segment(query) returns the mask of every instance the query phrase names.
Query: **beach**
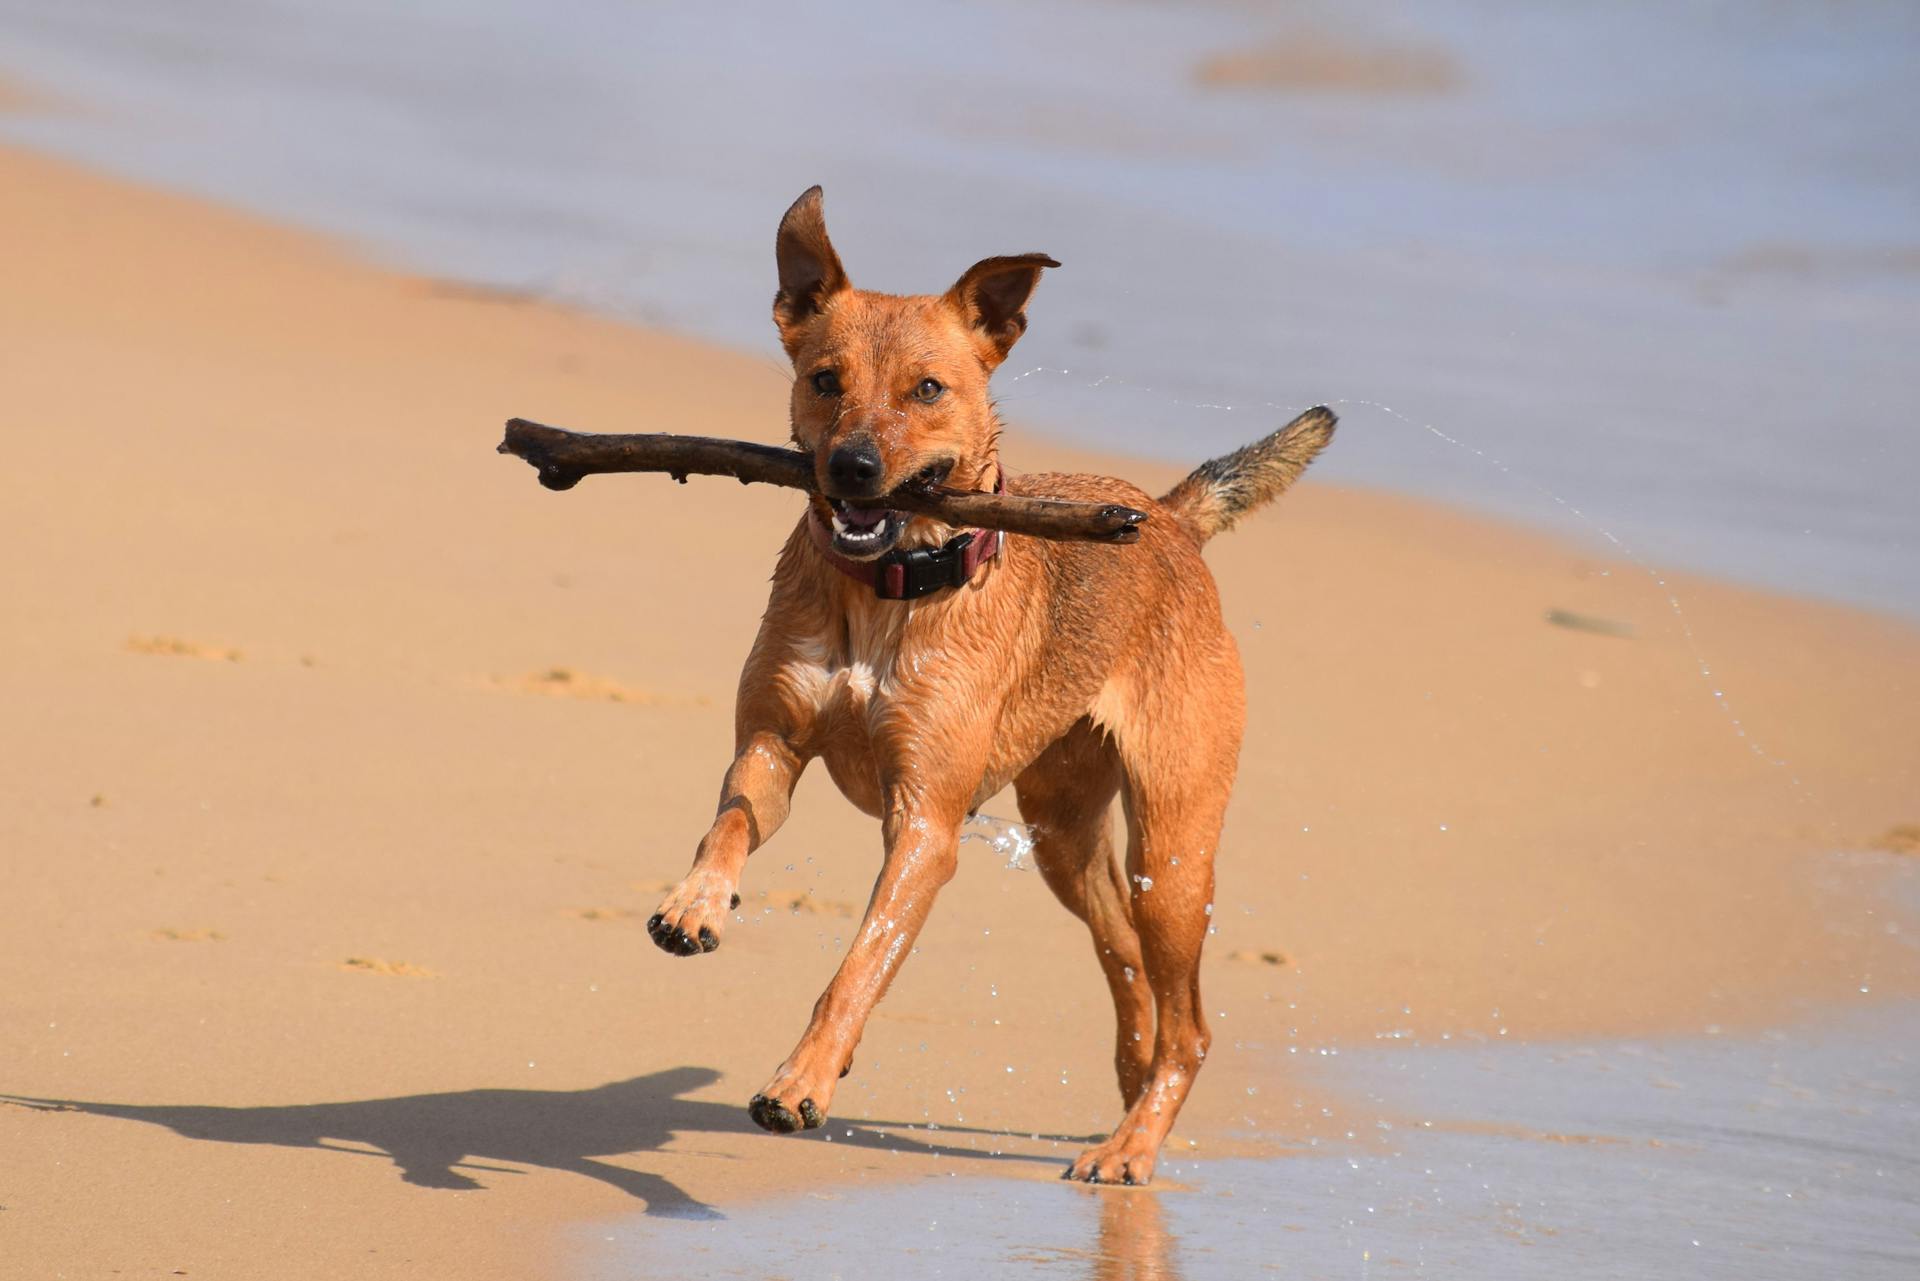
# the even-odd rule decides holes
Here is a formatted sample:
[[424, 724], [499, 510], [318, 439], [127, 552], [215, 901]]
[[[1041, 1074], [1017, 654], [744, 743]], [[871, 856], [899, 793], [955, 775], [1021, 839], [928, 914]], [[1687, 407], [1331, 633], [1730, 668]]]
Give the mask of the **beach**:
[[[0, 71], [34, 106], [0, 114], [0, 136], [111, 174], [342, 238], [371, 260], [768, 353], [766, 245], [781, 209], [815, 183], [855, 283], [892, 292], [941, 288], [982, 255], [1044, 250], [1065, 265], [1041, 286], [1039, 316], [996, 385], [1017, 421], [1064, 442], [1181, 465], [1221, 453], [1318, 400], [1343, 414], [1343, 445], [1315, 465], [1323, 480], [1393, 489], [1592, 541], [1604, 531], [1653, 563], [1920, 619], [1920, 514], [1908, 479], [1920, 470], [1911, 352], [1920, 342], [1920, 158], [1905, 122], [1920, 116], [1920, 9], [1801, 0], [1765, 5], [1514, 6], [1501, 0], [1183, 5], [949, 0], [927, 13], [878, 0], [850, 0], [815, 22], [777, 0], [741, 0], [723, 22], [705, 8], [430, 0], [399, 6], [264, 0], [243, 14], [215, 4], [0, 0]], [[795, 85], [794, 66], [861, 68]]]
[[[878, 863], [878, 833], [815, 772], [802, 782], [791, 823], [750, 863], [739, 920], [717, 954], [681, 961], [652, 947], [642, 923], [690, 858], [730, 749], [732, 692], [796, 498], [716, 481], [600, 477], [556, 495], [492, 447], [512, 414], [586, 429], [686, 431], [780, 442], [788, 375], [769, 360], [503, 293], [369, 265], [339, 244], [19, 150], [0, 152], [0, 236], [18, 249], [0, 316], [9, 461], [0, 478], [3, 869], [1, 905], [0, 1276], [560, 1276], [583, 1225], [642, 1215], [737, 1218], [756, 1198], [945, 1176], [1043, 1180], [1117, 1114], [1104, 987], [1082, 930], [990, 842], [972, 842], [818, 1135], [776, 1139], [752, 1128], [743, 1104], [787, 1050], [839, 955]], [[1919, 822], [1920, 742], [1911, 715], [1920, 633], [1892, 617], [1662, 573], [1478, 515], [1315, 479], [1207, 550], [1248, 671], [1249, 722], [1203, 978], [1217, 1045], [1168, 1153], [1255, 1160], [1347, 1129], [1338, 1073], [1296, 1063], [1341, 1047], [1739, 1034], [1905, 1001], [1920, 989], [1898, 829]], [[1073, 467], [1165, 488], [1184, 467], [1045, 444], [1012, 418], [1003, 455], [1015, 470]]]

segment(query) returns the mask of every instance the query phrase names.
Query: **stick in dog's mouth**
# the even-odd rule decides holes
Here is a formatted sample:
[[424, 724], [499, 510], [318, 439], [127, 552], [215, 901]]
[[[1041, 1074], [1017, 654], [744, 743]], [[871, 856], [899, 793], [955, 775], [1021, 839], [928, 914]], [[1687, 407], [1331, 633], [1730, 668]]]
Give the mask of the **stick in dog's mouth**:
[[[575, 432], [519, 418], [509, 420], [498, 452], [516, 456], [533, 465], [544, 488], [568, 491], [585, 476], [609, 473], [659, 472], [683, 481], [692, 474], [729, 476], [743, 483], [763, 483], [801, 490], [820, 498], [811, 455], [798, 449], [731, 440], [654, 433], [604, 434]], [[937, 485], [921, 491], [908, 483], [884, 498], [898, 511], [926, 515], [957, 527], [987, 528], [1052, 540], [1084, 540], [1112, 544], [1138, 542], [1147, 514], [1119, 503], [1069, 501], [1003, 493], [956, 492]]]

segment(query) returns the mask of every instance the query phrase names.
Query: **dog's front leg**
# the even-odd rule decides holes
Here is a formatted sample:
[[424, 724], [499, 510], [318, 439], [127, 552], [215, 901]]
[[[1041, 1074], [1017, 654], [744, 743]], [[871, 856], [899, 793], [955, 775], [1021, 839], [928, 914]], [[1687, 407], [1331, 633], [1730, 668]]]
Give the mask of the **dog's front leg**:
[[970, 784], [957, 794], [931, 797], [908, 786], [889, 786], [884, 821], [885, 861], [853, 945], [814, 1009], [805, 1034], [770, 1082], [750, 1103], [751, 1118], [765, 1129], [782, 1133], [822, 1125], [838, 1080], [845, 1075], [870, 1014], [911, 950], [937, 893], [956, 871], [959, 832], [973, 788]]
[[747, 733], [724, 780], [717, 817], [699, 845], [690, 873], [671, 891], [648, 923], [649, 934], [662, 949], [681, 957], [716, 950], [727, 914], [739, 904], [738, 888], [747, 857], [773, 834], [788, 816], [791, 795], [806, 761], [785, 736], [771, 731]]

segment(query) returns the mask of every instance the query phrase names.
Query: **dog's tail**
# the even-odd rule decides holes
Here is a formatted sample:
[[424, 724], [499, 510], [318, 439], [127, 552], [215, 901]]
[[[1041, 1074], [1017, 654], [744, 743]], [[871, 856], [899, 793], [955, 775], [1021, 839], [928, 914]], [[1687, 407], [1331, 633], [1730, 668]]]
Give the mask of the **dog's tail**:
[[1240, 516], [1270, 501], [1288, 489], [1333, 437], [1337, 417], [1326, 407], [1320, 406], [1307, 410], [1283, 428], [1232, 453], [1204, 463], [1163, 497], [1159, 503], [1190, 524], [1202, 542], [1232, 527]]

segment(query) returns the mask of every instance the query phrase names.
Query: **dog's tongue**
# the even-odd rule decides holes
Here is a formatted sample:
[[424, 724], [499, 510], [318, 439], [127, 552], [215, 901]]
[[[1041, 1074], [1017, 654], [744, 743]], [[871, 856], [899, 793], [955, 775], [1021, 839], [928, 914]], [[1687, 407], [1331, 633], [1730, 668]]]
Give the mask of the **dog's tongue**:
[[873, 529], [886, 518], [886, 509], [869, 509], [846, 507], [839, 514], [841, 520], [848, 528], [863, 531]]

